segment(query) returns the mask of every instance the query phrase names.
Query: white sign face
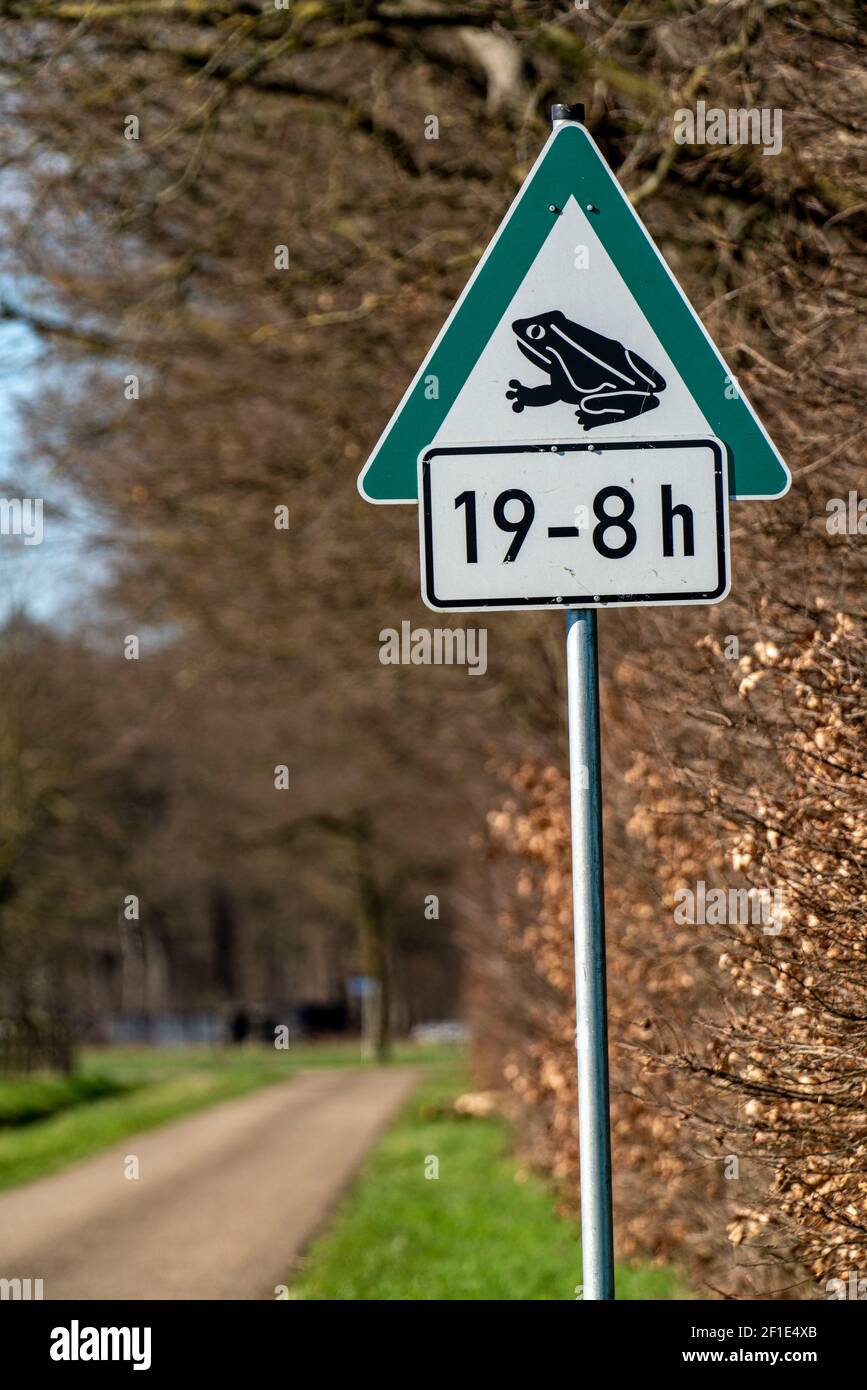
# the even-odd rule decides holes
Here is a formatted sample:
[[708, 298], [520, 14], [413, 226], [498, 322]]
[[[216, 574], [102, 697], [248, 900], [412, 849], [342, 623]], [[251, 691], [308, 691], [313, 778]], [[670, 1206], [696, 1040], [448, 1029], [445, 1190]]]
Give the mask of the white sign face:
[[594, 442], [612, 438], [704, 438], [714, 433], [597, 235], [594, 220], [571, 196], [431, 443], [440, 444], [474, 440], [506, 442], [573, 439], [592, 429]]
[[373, 451], [358, 481], [363, 497], [376, 503], [416, 501], [418, 454], [428, 448], [473, 442], [510, 445], [527, 442], [721, 440], [728, 454], [728, 486], [735, 497], [781, 496], [791, 482], [788, 470], [586, 129], [576, 121], [559, 122]]
[[426, 605], [436, 611], [715, 603], [727, 596], [729, 581], [726, 453], [719, 440], [708, 438], [582, 443], [434, 446], [419, 459], [422, 594]]

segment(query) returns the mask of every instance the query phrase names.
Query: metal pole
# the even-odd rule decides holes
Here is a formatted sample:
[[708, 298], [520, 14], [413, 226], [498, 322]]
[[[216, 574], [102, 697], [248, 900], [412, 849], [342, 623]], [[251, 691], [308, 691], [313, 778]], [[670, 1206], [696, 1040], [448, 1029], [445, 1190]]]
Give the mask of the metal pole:
[[[581, 1198], [583, 1299], [597, 1301], [614, 1299], [614, 1276], [603, 871], [602, 803], [596, 611], [591, 609], [566, 611], [566, 640], [572, 855], [573, 921], [576, 987], [576, 1038], [579, 1114], [579, 1149]], [[585, 113], [582, 104], [556, 104], [550, 108], [553, 128], [570, 121], [583, 122]]]
[[573, 918], [576, 987], [576, 1037], [578, 1082], [583, 1296], [585, 1300], [613, 1300], [614, 1280], [603, 873], [602, 804], [596, 610], [588, 609], [566, 612], [566, 643], [572, 854]]

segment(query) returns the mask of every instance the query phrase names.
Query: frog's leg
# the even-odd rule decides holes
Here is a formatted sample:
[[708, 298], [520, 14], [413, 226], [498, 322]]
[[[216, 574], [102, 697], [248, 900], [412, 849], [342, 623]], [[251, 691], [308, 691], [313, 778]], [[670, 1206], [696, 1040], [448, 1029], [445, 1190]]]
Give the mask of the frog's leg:
[[658, 406], [660, 401], [653, 393], [636, 390], [626, 390], [611, 392], [601, 392], [585, 396], [582, 400], [577, 416], [583, 427], [589, 429], [612, 423], [621, 423], [644, 414]]
[[528, 387], [513, 378], [509, 383], [510, 390], [506, 391], [506, 398], [512, 401], [512, 410], [517, 413], [522, 412], [525, 406], [538, 407], [552, 404], [561, 399], [559, 389], [550, 383], [536, 387]]
[[635, 379], [642, 378], [646, 382], [649, 392], [658, 393], [666, 388], [666, 380], [636, 352], [626, 349], [626, 356], [635, 374]]

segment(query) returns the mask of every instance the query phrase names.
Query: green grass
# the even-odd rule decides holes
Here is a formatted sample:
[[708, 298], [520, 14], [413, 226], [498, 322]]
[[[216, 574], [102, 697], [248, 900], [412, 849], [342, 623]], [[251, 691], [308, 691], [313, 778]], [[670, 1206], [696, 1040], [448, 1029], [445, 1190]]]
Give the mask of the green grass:
[[71, 1076], [37, 1075], [15, 1080], [3, 1079], [0, 1083], [0, 1130], [29, 1124], [46, 1119], [63, 1110], [125, 1091], [123, 1083], [112, 1077], [94, 1073], [88, 1074], [78, 1073]]
[[[300, 1068], [360, 1065], [358, 1043], [315, 1046], [292, 1046], [284, 1051], [263, 1045], [238, 1048], [102, 1048], [85, 1050], [73, 1078], [29, 1077], [0, 1083], [0, 1189], [44, 1176], [127, 1137], [216, 1103], [242, 1096], [264, 1085], [287, 1079]], [[428, 1061], [444, 1055], [442, 1048], [416, 1048], [409, 1044], [396, 1047], [392, 1061]]]
[[[555, 1197], [539, 1178], [522, 1173], [510, 1151], [507, 1131], [501, 1119], [465, 1119], [451, 1113], [448, 1102], [464, 1086], [461, 1072], [454, 1066], [426, 1079], [396, 1124], [384, 1135], [327, 1232], [309, 1250], [292, 1296], [312, 1300], [573, 1300], [581, 1280], [578, 1229], [557, 1217]], [[688, 1296], [671, 1270], [647, 1266], [635, 1268], [620, 1266], [616, 1278], [618, 1299], [661, 1300]], [[439, 1160], [439, 1179], [425, 1178], [425, 1165], [431, 1155]]]

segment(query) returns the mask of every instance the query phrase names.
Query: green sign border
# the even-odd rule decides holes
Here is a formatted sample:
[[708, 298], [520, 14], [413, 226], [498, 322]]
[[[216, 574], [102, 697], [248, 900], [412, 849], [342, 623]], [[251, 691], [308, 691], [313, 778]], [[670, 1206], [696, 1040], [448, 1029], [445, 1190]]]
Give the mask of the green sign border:
[[[434, 442], [439, 428], [554, 224], [558, 212], [572, 195], [591, 214], [598, 236], [707, 420], [710, 431], [726, 444], [729, 457], [729, 494], [735, 498], [771, 499], [789, 490], [790, 472], [744, 397], [727, 398], [733, 377], [584, 126], [571, 123], [556, 128], [357, 481], [363, 498], [374, 503], [416, 503], [419, 453]], [[431, 374], [438, 380], [438, 400], [425, 398], [425, 381]]]

